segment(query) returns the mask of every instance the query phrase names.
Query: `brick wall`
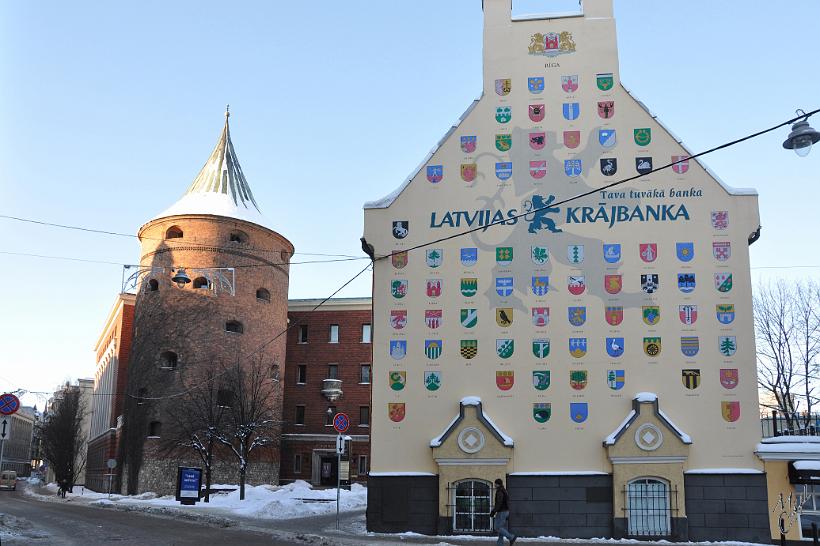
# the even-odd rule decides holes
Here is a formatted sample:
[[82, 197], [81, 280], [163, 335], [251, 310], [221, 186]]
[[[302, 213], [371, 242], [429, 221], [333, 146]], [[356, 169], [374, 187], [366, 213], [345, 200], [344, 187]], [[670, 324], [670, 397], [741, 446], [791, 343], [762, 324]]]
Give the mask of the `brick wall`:
[[[356, 309], [332, 309], [335, 300], [331, 300], [328, 310], [306, 311], [288, 311], [291, 328], [288, 333], [284, 385], [283, 421], [285, 434], [335, 434], [334, 428], [326, 425], [326, 413], [329, 406], [334, 405], [337, 412], [348, 413], [352, 424], [346, 433], [353, 436], [369, 435], [369, 426], [362, 426], [360, 419], [360, 407], [370, 407], [370, 383], [360, 383], [361, 364], [370, 364], [372, 360], [371, 343], [362, 343], [362, 324], [371, 324], [371, 310], [369, 305]], [[311, 481], [311, 458], [313, 450], [328, 447], [322, 441], [311, 444], [303, 442], [290, 442], [286, 439], [283, 446], [282, 481], [301, 479]], [[323, 380], [328, 378], [328, 364], [337, 364], [337, 378], [342, 380], [343, 396], [332, 404], [322, 394]], [[359, 455], [369, 455], [369, 441], [363, 444], [357, 441], [354, 445], [351, 471], [356, 470]], [[302, 472], [298, 474], [293, 473], [293, 456], [298, 453], [302, 454]], [[296, 408], [299, 404], [305, 408], [304, 426], [295, 423]], [[330, 326], [339, 325], [339, 343], [330, 343]], [[299, 343], [299, 325], [307, 326], [308, 343]], [[306, 365], [306, 382], [302, 384], [297, 383], [299, 365]], [[367, 476], [357, 474], [356, 481], [363, 481]]]

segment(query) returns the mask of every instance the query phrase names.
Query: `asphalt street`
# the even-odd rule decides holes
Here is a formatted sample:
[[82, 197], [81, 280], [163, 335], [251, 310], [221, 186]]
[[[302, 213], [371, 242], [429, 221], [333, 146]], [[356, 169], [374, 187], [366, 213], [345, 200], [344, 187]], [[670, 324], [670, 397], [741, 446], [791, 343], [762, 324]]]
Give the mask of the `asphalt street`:
[[214, 544], [270, 545], [310, 544], [311, 540], [280, 539], [269, 532], [241, 530], [237, 528], [220, 528], [200, 522], [191, 522], [136, 513], [108, 510], [76, 504], [38, 501], [26, 496], [19, 489], [15, 492], [0, 490], [0, 528], [3, 546], [42, 544], [58, 546], [83, 546], [100, 544], [133, 545], [201, 545]]

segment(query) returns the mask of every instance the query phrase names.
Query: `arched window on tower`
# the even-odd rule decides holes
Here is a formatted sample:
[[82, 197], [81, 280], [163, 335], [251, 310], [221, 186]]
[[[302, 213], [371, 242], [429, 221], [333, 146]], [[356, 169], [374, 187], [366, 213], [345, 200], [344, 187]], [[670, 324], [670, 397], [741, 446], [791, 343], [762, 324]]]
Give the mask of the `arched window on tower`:
[[205, 289], [209, 289], [210, 287], [210, 282], [204, 277], [198, 277], [194, 279], [193, 284], [193, 288], [196, 289], [204, 288]]
[[249, 238], [247, 234], [240, 230], [235, 230], [230, 233], [229, 237], [229, 241], [232, 243], [244, 244], [248, 243]]
[[177, 226], [171, 226], [166, 232], [165, 237], [166, 239], [183, 238], [183, 233], [182, 229]]
[[226, 321], [225, 328], [226, 332], [236, 333], [240, 334], [244, 332], [244, 328], [242, 323], [238, 321], [234, 320]]
[[150, 279], [148, 283], [148, 291], [158, 291], [159, 289], [159, 284], [157, 280], [155, 279]]
[[267, 289], [263, 288], [259, 288], [256, 292], [256, 297], [258, 301], [262, 301], [267, 302], [269, 303], [271, 298], [270, 293]]
[[143, 387], [138, 389], [136, 398], [137, 400], [137, 406], [141, 406], [145, 404], [146, 400], [145, 400], [148, 395], [148, 389]]
[[176, 370], [178, 363], [178, 354], [172, 351], [164, 351], [160, 356], [160, 368], [166, 370]]

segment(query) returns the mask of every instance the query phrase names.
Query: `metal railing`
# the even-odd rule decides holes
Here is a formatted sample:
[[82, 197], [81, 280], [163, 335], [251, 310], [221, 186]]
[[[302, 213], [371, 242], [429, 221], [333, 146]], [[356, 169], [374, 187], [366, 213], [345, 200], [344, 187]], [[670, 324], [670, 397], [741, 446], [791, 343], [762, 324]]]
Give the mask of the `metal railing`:
[[761, 417], [761, 429], [762, 437], [766, 438], [770, 437], [794, 435], [795, 436], [820, 436], [820, 414], [813, 414], [807, 419], [802, 415], [796, 415], [791, 418], [791, 426], [788, 420], [777, 412], [773, 411], [771, 416], [765, 416]]

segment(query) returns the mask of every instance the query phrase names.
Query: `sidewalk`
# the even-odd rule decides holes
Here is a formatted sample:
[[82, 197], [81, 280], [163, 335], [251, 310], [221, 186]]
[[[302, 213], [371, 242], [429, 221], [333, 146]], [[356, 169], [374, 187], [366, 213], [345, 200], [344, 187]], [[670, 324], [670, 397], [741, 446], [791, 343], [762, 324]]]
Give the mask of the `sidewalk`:
[[[97, 508], [122, 511], [134, 511], [158, 517], [200, 521], [206, 524], [219, 527], [235, 527], [243, 530], [267, 532], [296, 543], [320, 544], [324, 546], [386, 545], [401, 544], [421, 544], [441, 546], [476, 546], [480, 544], [495, 544], [495, 536], [429, 536], [412, 533], [390, 534], [367, 533], [364, 507], [340, 512], [340, 529], [336, 529], [335, 502], [329, 503], [322, 508], [326, 513], [301, 517], [266, 518], [238, 515], [235, 510], [200, 504], [195, 507], [170, 504], [156, 505], [157, 499], [148, 494], [131, 497], [112, 495], [112, 501], [107, 500], [107, 494], [87, 491], [83, 495], [75, 488], [75, 494], [69, 494], [65, 500], [57, 497], [48, 487], [33, 487], [26, 484], [24, 492], [33, 498], [44, 502], [75, 503]], [[646, 546], [657, 545], [670, 546], [668, 541], [655, 542], [632, 540], [594, 539], [561, 539], [554, 537], [520, 538], [516, 544], [546, 545], [569, 544], [575, 546], [609, 544], [638, 544]], [[701, 544], [732, 546], [750, 546], [750, 543], [738, 542], [712, 543]], [[691, 545], [699, 543], [678, 543], [684, 545]]]

